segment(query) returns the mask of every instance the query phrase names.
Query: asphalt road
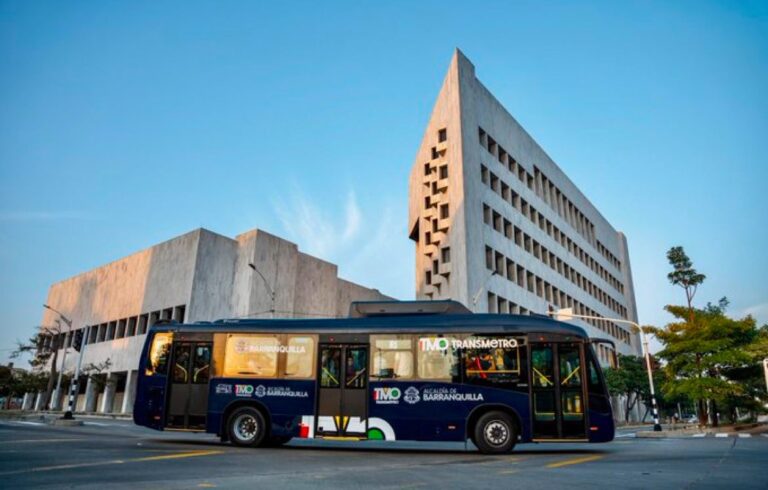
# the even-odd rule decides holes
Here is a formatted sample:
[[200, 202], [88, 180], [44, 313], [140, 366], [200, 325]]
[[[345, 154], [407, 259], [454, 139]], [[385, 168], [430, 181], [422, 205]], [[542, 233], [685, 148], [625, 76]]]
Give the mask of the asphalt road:
[[133, 426], [128, 422], [87, 419], [84, 427], [58, 428], [34, 422], [0, 420], [0, 488], [72, 487], [97, 488], [281, 488], [418, 488], [534, 488], [559, 489], [616, 487], [621, 489], [670, 488], [768, 488], [768, 436], [672, 439], [636, 439], [631, 431], [621, 432], [614, 442], [606, 444], [520, 444], [512, 455], [484, 456], [459, 444], [390, 443], [380, 442], [361, 443], [300, 441], [276, 449], [243, 449], [221, 444], [211, 435], [180, 433], [163, 433]]

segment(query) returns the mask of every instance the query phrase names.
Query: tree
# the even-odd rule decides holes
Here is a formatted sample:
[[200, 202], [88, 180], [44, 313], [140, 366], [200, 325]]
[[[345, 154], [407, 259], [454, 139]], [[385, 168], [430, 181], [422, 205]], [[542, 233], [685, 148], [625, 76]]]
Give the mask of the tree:
[[17, 347], [11, 354], [10, 358], [17, 358], [22, 355], [27, 354], [32, 354], [33, 356], [29, 362], [35, 372], [47, 374], [47, 383], [43, 397], [43, 402], [42, 406], [46, 408], [49, 406], [57, 375], [57, 367], [58, 351], [62, 346], [64, 338], [61, 327], [60, 321], [56, 320], [55, 325], [49, 327], [43, 326], [37, 327], [37, 333], [31, 337], [25, 342], [17, 341]]
[[685, 291], [687, 303], [689, 311], [692, 311], [692, 303], [698, 287], [706, 278], [706, 276], [697, 272], [693, 267], [692, 262], [685, 252], [682, 246], [676, 246], [671, 248], [667, 253], [667, 259], [674, 270], [667, 275], [670, 282], [674, 285], [682, 287]]
[[[700, 401], [708, 399], [718, 403], [728, 403], [736, 399], [742, 399], [747, 393], [743, 384], [729, 378], [756, 364], [755, 342], [760, 340], [761, 333], [751, 315], [741, 319], [733, 319], [724, 314], [728, 301], [724, 298], [716, 305], [709, 304], [703, 309], [690, 308], [683, 306], [668, 306], [664, 308], [679, 321], [670, 323], [663, 328], [653, 328], [654, 335], [664, 344], [664, 349], [656, 354], [667, 362], [665, 368], [668, 377], [663, 386], [664, 392], [671, 396], [683, 396]], [[703, 403], [699, 403], [699, 423], [706, 426], [708, 417]], [[718, 422], [713, 417], [713, 424]]]
[[609, 392], [613, 395], [621, 395], [627, 398], [624, 414], [624, 418], [625, 422], [629, 422], [629, 416], [632, 410], [640, 399], [650, 400], [650, 396], [647, 376], [642, 357], [618, 354], [618, 367], [606, 369], [605, 373], [606, 381]]
[[[697, 272], [693, 267], [693, 263], [684, 250], [682, 246], [673, 246], [667, 253], [667, 259], [674, 270], [667, 275], [669, 281], [674, 285], [682, 287], [685, 291], [688, 310], [688, 320], [693, 323], [693, 299], [696, 293], [698, 286], [704, 282], [706, 276]], [[699, 419], [701, 424], [706, 423], [704, 399], [697, 399], [697, 408]]]
[[47, 383], [47, 377], [45, 373], [33, 373], [20, 369], [16, 369], [10, 366], [0, 366], [0, 396], [6, 397], [6, 409], [10, 408], [10, 403], [12, 398], [21, 396], [28, 392], [35, 392], [43, 390]]

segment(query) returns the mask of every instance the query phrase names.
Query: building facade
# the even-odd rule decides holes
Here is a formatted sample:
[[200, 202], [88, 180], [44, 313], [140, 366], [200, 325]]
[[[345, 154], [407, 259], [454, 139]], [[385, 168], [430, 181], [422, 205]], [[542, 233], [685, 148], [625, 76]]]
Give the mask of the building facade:
[[[533, 139], [476, 77], [473, 64], [457, 49], [443, 83], [410, 174], [409, 191], [409, 237], [416, 242], [416, 290], [418, 299], [455, 299], [477, 312], [528, 314], [571, 308], [575, 314], [638, 321], [626, 237], [612, 226]], [[575, 321], [593, 337], [611, 337], [620, 353], [636, 355], [641, 352], [639, 336], [626, 325], [600, 319]], [[612, 354], [602, 344], [597, 349], [602, 363], [609, 364]]]
[[[299, 251], [297, 245], [260, 230], [251, 230], [232, 239], [201, 228], [124, 258], [52, 285], [46, 303], [72, 321], [72, 332], [62, 323], [64, 343], [71, 344], [73, 332], [82, 329], [88, 340], [83, 353], [82, 366], [100, 367], [81, 379], [76, 411], [111, 413], [127, 413], [132, 411], [138, 363], [148, 327], [159, 320], [173, 319], [182, 322], [213, 321], [218, 319], [242, 317], [323, 318], [347, 316], [351, 301], [390, 299], [379, 292], [339, 278], [337, 266]], [[70, 348], [65, 363], [63, 348], [58, 355], [59, 368], [72, 374], [79, 356]], [[58, 313], [45, 309], [41, 325], [50, 326], [61, 320]], [[52, 406], [60, 408], [68, 390], [64, 386], [52, 401]]]

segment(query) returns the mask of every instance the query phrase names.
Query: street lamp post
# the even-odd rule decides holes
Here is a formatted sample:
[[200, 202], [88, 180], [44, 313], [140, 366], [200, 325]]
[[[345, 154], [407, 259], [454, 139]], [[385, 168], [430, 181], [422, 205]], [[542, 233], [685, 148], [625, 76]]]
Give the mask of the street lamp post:
[[[84, 337], [82, 346], [81, 346], [73, 379], [70, 383], [70, 387], [68, 399], [68, 406], [63, 418], [69, 420], [74, 419], [73, 415], [75, 394], [79, 391], [79, 375], [83, 354], [83, 350], [88, 339]], [[62, 368], [60, 371], [56, 391], [58, 398], [63, 371], [65, 367], [66, 355], [68, 349], [67, 344], [67, 340], [72, 334], [72, 328], [73, 322], [62, 313], [49, 305], [44, 304], [43, 307], [59, 315], [60, 319], [68, 325], [68, 333], [65, 339], [65, 346], [64, 355], [62, 359]], [[86, 337], [89, 332], [90, 327], [86, 329]]]
[[[64, 350], [61, 364], [61, 368], [58, 375], [56, 387], [54, 392], [56, 397], [55, 404], [58, 408], [58, 402], [63, 374], [65, 366], [68, 349], [68, 342], [72, 333], [72, 320], [71, 320], [59, 311], [44, 303], [43, 307], [57, 314], [61, 320], [66, 324], [68, 328], [63, 342]], [[53, 409], [52, 405], [51, 409]]]
[[273, 319], [275, 316], [275, 292], [270, 286], [268, 282], [264, 276], [256, 267], [253, 263], [248, 263], [248, 265], [253, 271], [257, 273], [262, 280], [266, 288], [270, 295], [271, 303], [270, 312]]
[[638, 323], [629, 320], [585, 315], [574, 314], [571, 308], [559, 309], [561, 310], [547, 312], [547, 315], [554, 316], [556, 319], [565, 321], [572, 318], [589, 319], [611, 321], [611, 322], [628, 324], [639, 330], [641, 337], [641, 344], [643, 348], [646, 365], [649, 384], [654, 422], [654, 431], [661, 431], [662, 429], [659, 420], [658, 408], [655, 393], [648, 341], [646, 334]]
[[483, 290], [485, 290], [492, 277], [493, 277], [499, 274], [496, 270], [493, 270], [486, 279], [483, 284], [472, 297], [472, 304], [473, 308], [475, 307]]

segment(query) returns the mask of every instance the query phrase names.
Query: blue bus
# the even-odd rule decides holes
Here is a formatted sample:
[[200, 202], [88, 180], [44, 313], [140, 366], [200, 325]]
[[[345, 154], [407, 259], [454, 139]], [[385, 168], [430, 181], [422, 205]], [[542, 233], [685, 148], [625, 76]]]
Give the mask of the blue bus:
[[425, 302], [359, 302], [352, 305], [349, 319], [240, 319], [194, 324], [163, 323], [151, 327], [142, 353], [133, 416], [136, 424], [159, 430], [206, 431], [239, 446], [281, 445], [294, 438], [362, 440], [472, 441], [482, 453], [510, 452], [517, 442], [609, 442], [615, 434], [609, 395], [592, 344], [609, 340], [590, 339], [583, 329], [542, 316], [474, 314], [454, 301]]

